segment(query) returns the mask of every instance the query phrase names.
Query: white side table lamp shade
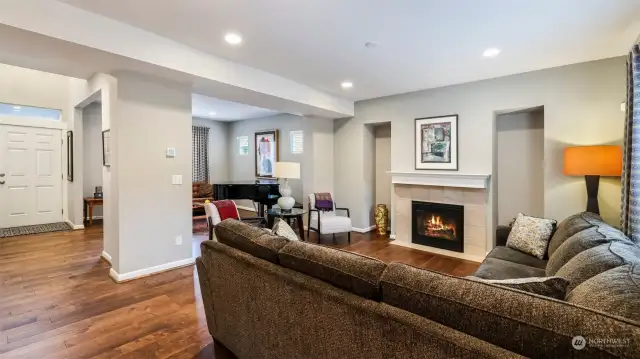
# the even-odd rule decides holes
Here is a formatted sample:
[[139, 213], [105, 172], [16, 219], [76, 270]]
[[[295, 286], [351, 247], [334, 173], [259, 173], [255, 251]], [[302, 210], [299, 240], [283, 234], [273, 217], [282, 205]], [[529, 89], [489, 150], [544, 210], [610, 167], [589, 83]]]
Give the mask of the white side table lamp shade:
[[300, 179], [300, 163], [284, 162], [276, 162], [275, 169], [275, 177], [284, 179], [284, 182], [280, 186], [279, 190], [282, 197], [278, 198], [278, 204], [280, 208], [284, 210], [288, 210], [292, 209], [295, 204], [295, 199], [291, 197], [292, 191], [290, 185], [289, 187], [288, 179]]

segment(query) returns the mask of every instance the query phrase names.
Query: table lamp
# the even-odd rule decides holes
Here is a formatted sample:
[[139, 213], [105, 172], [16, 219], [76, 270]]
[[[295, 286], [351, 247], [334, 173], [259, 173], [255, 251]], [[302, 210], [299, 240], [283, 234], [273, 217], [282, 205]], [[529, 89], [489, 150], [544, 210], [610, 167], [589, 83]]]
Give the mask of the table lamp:
[[619, 146], [603, 145], [597, 146], [578, 146], [565, 148], [564, 155], [564, 165], [563, 174], [570, 176], [585, 176], [587, 192], [587, 211], [594, 213], [599, 214], [598, 195], [599, 182], [600, 176], [621, 176], [622, 170], [622, 151]]
[[281, 196], [278, 200], [279, 207], [283, 210], [291, 210], [295, 204], [295, 199], [291, 197], [292, 191], [288, 181], [290, 179], [300, 179], [300, 163], [284, 162], [276, 162], [274, 175], [275, 177], [284, 179], [284, 182], [280, 185], [279, 189]]

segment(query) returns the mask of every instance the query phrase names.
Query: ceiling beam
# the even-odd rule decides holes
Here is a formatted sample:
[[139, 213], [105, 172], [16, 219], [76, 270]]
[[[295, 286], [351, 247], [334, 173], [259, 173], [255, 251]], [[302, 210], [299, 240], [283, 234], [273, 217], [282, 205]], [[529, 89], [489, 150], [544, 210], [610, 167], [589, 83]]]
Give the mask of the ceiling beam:
[[[21, 0], [0, 5], [0, 31], [0, 46], [3, 50], [0, 60], [5, 59], [15, 65], [68, 75], [72, 72], [83, 70], [79, 77], [87, 77], [86, 72], [134, 71], [190, 83], [196, 93], [284, 112], [333, 118], [354, 116], [353, 102], [267, 72], [222, 59], [138, 28], [54, 0]], [[38, 43], [37, 47], [32, 43], [18, 43], [26, 40]], [[79, 70], [69, 69], [76, 66]]]

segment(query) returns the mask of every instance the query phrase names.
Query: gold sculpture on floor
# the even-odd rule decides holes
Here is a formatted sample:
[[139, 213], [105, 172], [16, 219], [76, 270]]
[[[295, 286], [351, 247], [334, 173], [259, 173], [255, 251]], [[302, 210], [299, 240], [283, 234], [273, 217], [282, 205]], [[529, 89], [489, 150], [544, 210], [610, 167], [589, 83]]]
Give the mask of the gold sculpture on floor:
[[387, 234], [387, 230], [389, 223], [389, 214], [388, 209], [385, 204], [377, 204], [375, 212], [375, 218], [377, 229], [378, 234], [385, 235]]

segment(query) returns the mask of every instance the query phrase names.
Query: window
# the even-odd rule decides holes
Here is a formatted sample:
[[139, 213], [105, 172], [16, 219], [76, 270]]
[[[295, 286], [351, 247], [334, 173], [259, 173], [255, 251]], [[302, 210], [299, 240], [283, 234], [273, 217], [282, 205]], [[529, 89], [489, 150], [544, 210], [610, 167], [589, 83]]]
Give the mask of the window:
[[208, 158], [209, 138], [209, 127], [192, 126], [192, 170], [193, 182], [209, 182], [209, 162]]
[[238, 151], [238, 155], [248, 155], [249, 153], [249, 137], [247, 136], [238, 136], [237, 139]]
[[36, 118], [41, 119], [59, 121], [61, 120], [61, 111], [59, 110], [18, 105], [13, 104], [0, 103], [0, 117], [8, 116]]
[[303, 136], [303, 132], [302, 130], [299, 130], [295, 131], [291, 131], [290, 134], [290, 150], [292, 154], [299, 154], [303, 153], [303, 143], [304, 141]]

